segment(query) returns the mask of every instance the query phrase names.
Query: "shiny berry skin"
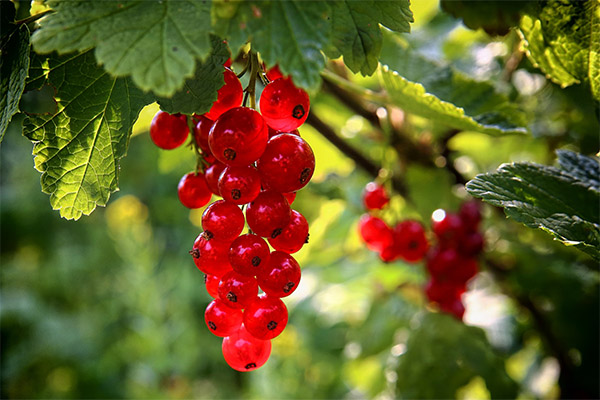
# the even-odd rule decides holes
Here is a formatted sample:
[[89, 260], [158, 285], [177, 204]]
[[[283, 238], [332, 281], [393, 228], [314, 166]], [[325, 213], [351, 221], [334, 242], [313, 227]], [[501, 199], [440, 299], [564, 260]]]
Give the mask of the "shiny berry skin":
[[243, 311], [243, 320], [244, 326], [250, 334], [258, 339], [265, 340], [271, 339], [277, 337], [284, 329], [288, 321], [288, 312], [286, 306], [279, 298], [263, 295], [261, 295]]
[[222, 277], [227, 272], [232, 270], [228, 260], [228, 253], [231, 241], [220, 241], [215, 239], [209, 240], [202, 234], [200, 234], [195, 241], [193, 248], [190, 252], [198, 269], [199, 269], [206, 274]]
[[205, 177], [202, 173], [195, 174], [191, 172], [182, 177], [179, 182], [177, 191], [180, 202], [186, 207], [191, 209], [200, 208], [206, 205], [210, 201], [212, 194], [207, 184]]
[[205, 176], [207, 185], [211, 192], [219, 196], [221, 196], [218, 185], [219, 178], [227, 166], [217, 161], [213, 164], [208, 167], [205, 171]]
[[303, 124], [307, 118], [310, 106], [309, 97], [305, 91], [295, 86], [290, 78], [279, 78], [268, 84], [264, 89], [259, 100], [260, 110], [265, 120], [269, 126], [275, 130], [284, 131], [291, 131], [297, 128]]
[[236, 204], [240, 205], [248, 203], [255, 199], [261, 191], [261, 180], [258, 172], [253, 165], [239, 167], [235, 166], [228, 166], [222, 173], [218, 183], [219, 191], [224, 199]]
[[291, 210], [291, 218], [289, 224], [282, 230], [281, 234], [274, 238], [273, 239], [269, 238], [269, 242], [273, 248], [290, 254], [299, 251], [308, 240], [309, 232], [309, 228], [308, 223], [302, 214], [295, 210]]
[[299, 136], [287, 133], [283, 133], [273, 137], [268, 141], [267, 146], [263, 154], [257, 162], [257, 166], [261, 179], [265, 186], [272, 190], [282, 193], [294, 192], [305, 186], [309, 181], [314, 173], [315, 165], [315, 159], [314, 154], [308, 143]]
[[279, 68], [277, 64], [275, 66], [266, 70], [266, 75], [270, 82], [274, 81], [277, 79], [284, 77]]
[[301, 270], [297, 261], [289, 254], [279, 251], [273, 251], [270, 255], [268, 264], [261, 269], [257, 275], [257, 279], [260, 287], [268, 296], [285, 297], [293, 293], [297, 288], [301, 278]]
[[290, 205], [292, 205], [296, 197], [296, 192], [293, 192], [289, 193], [283, 193], [283, 195], [286, 199]]
[[211, 129], [215, 122], [207, 118], [204, 115], [194, 116], [196, 123], [193, 131], [194, 135], [194, 139], [198, 147], [202, 150], [203, 154], [208, 155], [212, 155], [208, 142], [208, 136]]
[[267, 265], [270, 254], [270, 250], [266, 241], [259, 236], [252, 234], [246, 234], [238, 237], [232, 243], [229, 252], [229, 261], [233, 269], [240, 274], [247, 276], [255, 276], [262, 266]]
[[419, 222], [412, 220], [406, 220], [397, 224], [394, 229], [394, 245], [397, 249], [398, 253], [405, 261], [412, 262], [420, 261], [426, 254], [429, 247], [424, 228]]
[[461, 219], [466, 230], [469, 231], [474, 231], [478, 229], [479, 224], [481, 220], [480, 202], [472, 200], [462, 204], [459, 211], [459, 216]]
[[428, 253], [426, 266], [429, 272], [432, 276], [443, 277], [449, 276], [453, 274], [453, 269], [461, 259], [460, 255], [457, 250], [453, 248], [435, 247]]
[[245, 224], [244, 214], [238, 206], [225, 200], [214, 201], [209, 207], [204, 210], [202, 217], [202, 225], [204, 232], [204, 236], [208, 239], [214, 239], [231, 242], [234, 239], [241, 233]]
[[218, 287], [220, 280], [220, 278], [216, 276], [212, 275], [205, 274], [204, 276], [204, 280], [207, 292], [211, 297], [216, 298], [218, 297]]
[[163, 149], [168, 150], [176, 148], [183, 144], [188, 136], [189, 132], [189, 128], [187, 124], [187, 119], [185, 115], [177, 114], [170, 114], [163, 111], [158, 111], [151, 122], [150, 131], [150, 136], [155, 145]]
[[224, 85], [217, 91], [217, 99], [213, 104], [210, 110], [204, 114], [207, 118], [214, 121], [225, 112], [235, 107], [239, 107], [241, 105], [243, 98], [243, 89], [240, 81], [232, 70], [226, 67], [224, 69]]
[[450, 247], [457, 247], [464, 233], [464, 226], [462, 220], [458, 215], [440, 210], [436, 210], [433, 215], [432, 222], [432, 229], [439, 241], [441, 246]]
[[270, 139], [274, 136], [278, 135], [282, 133], [286, 133], [293, 134], [299, 136], [300, 136], [299, 131], [296, 129], [289, 132], [281, 131], [277, 131], [269, 127], [268, 130], [268, 138]]
[[238, 371], [250, 371], [258, 368], [265, 364], [269, 357], [271, 352], [271, 341], [257, 339], [249, 333], [243, 325], [242, 325], [238, 331], [229, 336], [224, 338], [222, 344], [222, 352], [225, 360], [230, 367]]
[[214, 156], [221, 162], [227, 165], [240, 166], [245, 166], [250, 164], [257, 160], [263, 153], [266, 147], [268, 138], [268, 128], [262, 116], [256, 111], [250, 108], [244, 107], [236, 107], [224, 113], [216, 120], [214, 125], [209, 134], [209, 146]]
[[395, 245], [395, 240], [392, 245], [386, 247], [379, 252], [380, 259], [386, 263], [398, 260], [400, 257], [399, 248]]
[[360, 219], [358, 224], [359, 234], [369, 249], [374, 251], [381, 252], [387, 247], [392, 246], [394, 238], [392, 229], [381, 219], [367, 214], [364, 214]]
[[248, 225], [253, 232], [260, 236], [274, 238], [278, 236], [290, 221], [291, 215], [291, 209], [288, 202], [282, 194], [271, 191], [266, 191], [260, 193], [248, 206], [246, 210], [246, 217]]
[[243, 314], [241, 310], [228, 307], [223, 301], [217, 298], [208, 305], [205, 311], [205, 321], [210, 331], [217, 336], [221, 337], [225, 337], [233, 334], [240, 329], [243, 319]]
[[221, 279], [218, 290], [219, 298], [229, 307], [237, 309], [241, 309], [245, 308], [256, 299], [258, 292], [258, 285], [257, 280], [252, 277], [242, 275], [234, 271], [230, 271], [224, 275]]
[[374, 182], [371, 182], [366, 185], [365, 190], [363, 194], [363, 202], [367, 210], [372, 210], [381, 209], [388, 204], [390, 200], [384, 187]]

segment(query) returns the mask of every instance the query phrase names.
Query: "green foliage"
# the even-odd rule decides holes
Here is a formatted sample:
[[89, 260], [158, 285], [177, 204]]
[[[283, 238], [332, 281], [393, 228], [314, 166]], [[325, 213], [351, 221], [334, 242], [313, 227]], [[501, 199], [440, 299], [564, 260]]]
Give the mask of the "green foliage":
[[526, 1], [487, 1], [483, 2], [475, 1], [451, 0], [441, 0], [440, 5], [443, 10], [456, 17], [461, 18], [466, 26], [474, 30], [481, 28], [487, 33], [491, 35], [506, 35], [509, 31], [511, 27], [518, 25], [521, 14], [524, 10], [529, 8], [535, 3]]
[[496, 172], [479, 175], [465, 186], [470, 194], [496, 206], [504, 207], [508, 216], [533, 228], [540, 228], [550, 233], [556, 238], [566, 244], [575, 246], [588, 253], [600, 260], [600, 211], [597, 207], [600, 202], [600, 189], [597, 180], [600, 170], [598, 160], [565, 151], [558, 154], [562, 169], [530, 163], [515, 163], [501, 166]]
[[523, 16], [520, 26], [520, 30], [529, 59], [546, 74], [548, 78], [564, 87], [588, 80], [596, 99], [600, 99], [600, 67], [598, 63], [598, 52], [600, 43], [597, 39], [600, 22], [600, 7], [596, 1], [575, 2], [553, 1], [548, 1], [541, 8], [537, 14]]
[[62, 54], [94, 48], [97, 62], [103, 65], [107, 72], [115, 76], [131, 76], [135, 84], [144, 91], [152, 91], [161, 96], [170, 96], [182, 87], [185, 79], [192, 76], [195, 70], [196, 60], [206, 58], [210, 49], [209, 33], [210, 25], [210, 3], [193, 1], [159, 2], [133, 1], [107, 2], [69, 1], [53, 1], [48, 3], [57, 11], [43, 19], [40, 29], [31, 36], [35, 51], [42, 53], [56, 51]]
[[50, 114], [33, 115], [27, 118], [24, 124], [24, 134], [34, 142], [35, 167], [42, 173], [42, 191], [51, 195], [50, 201], [53, 208], [60, 211], [62, 217], [69, 219], [79, 219], [82, 214], [89, 215], [98, 204], [105, 205], [111, 193], [117, 189], [117, 173], [119, 169], [119, 159], [126, 154], [132, 127], [141, 108], [153, 100], [145, 95], [126, 78], [114, 78], [96, 64], [93, 54], [89, 51], [65, 56], [50, 56], [41, 63], [46, 65], [47, 83], [55, 88], [56, 110]]
[[397, 389], [402, 398], [417, 399], [454, 398], [458, 389], [477, 376], [483, 377], [492, 398], [515, 398], [518, 388], [516, 384], [505, 372], [502, 359], [491, 350], [484, 333], [481, 329], [464, 325], [450, 316], [439, 314], [426, 314], [417, 330], [413, 332], [406, 345], [408, 350], [401, 358], [397, 370], [398, 377]]

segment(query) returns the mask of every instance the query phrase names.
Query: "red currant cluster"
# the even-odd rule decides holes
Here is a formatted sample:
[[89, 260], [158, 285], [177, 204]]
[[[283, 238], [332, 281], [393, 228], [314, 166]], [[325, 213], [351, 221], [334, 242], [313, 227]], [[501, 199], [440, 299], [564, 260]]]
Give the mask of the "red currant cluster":
[[[240, 371], [254, 370], [266, 363], [271, 351], [271, 340], [282, 332], [288, 322], [288, 311], [281, 299], [293, 293], [298, 286], [301, 276], [300, 266], [291, 254], [299, 251], [308, 240], [308, 223], [302, 214], [290, 207], [298, 190], [308, 183], [314, 173], [315, 159], [311, 148], [300, 136], [297, 129], [306, 120], [310, 105], [308, 95], [288, 78], [273, 76], [279, 71], [270, 71], [265, 75], [269, 81], [259, 99], [260, 112], [242, 105], [243, 91], [239, 79], [229, 68], [225, 68], [225, 84], [218, 92], [218, 99], [207, 113], [195, 117], [194, 140], [201, 162], [197, 170], [184, 176], [179, 183], [178, 194], [183, 205], [190, 208], [205, 207], [213, 193], [222, 198], [209, 205], [201, 217], [203, 232], [197, 237], [190, 252], [198, 269], [204, 272], [207, 291], [214, 299], [205, 310], [205, 320], [210, 332], [223, 338], [222, 349], [225, 360], [233, 368]], [[151, 123], [151, 137], [161, 148], [173, 148], [182, 143], [187, 135], [186, 117], [159, 112]], [[247, 223], [248, 231], [242, 234]]]
[[484, 243], [482, 234], [478, 231], [481, 217], [478, 202], [471, 201], [463, 203], [458, 214], [450, 213], [440, 209], [433, 212], [432, 219], [432, 229], [437, 239], [437, 245], [428, 252], [426, 266], [431, 278], [426, 285], [425, 292], [430, 301], [436, 303], [442, 311], [455, 315], [458, 319], [462, 319], [465, 309], [461, 299], [462, 294], [466, 291], [466, 283], [477, 274], [478, 270], [477, 256], [482, 252]]

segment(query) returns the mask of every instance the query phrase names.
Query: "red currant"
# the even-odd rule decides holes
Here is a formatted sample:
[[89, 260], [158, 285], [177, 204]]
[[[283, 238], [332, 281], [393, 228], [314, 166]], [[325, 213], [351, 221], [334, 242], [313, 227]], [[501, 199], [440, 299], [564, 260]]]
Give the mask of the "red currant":
[[288, 132], [297, 128], [304, 123], [308, 115], [310, 104], [308, 95], [304, 90], [297, 88], [289, 78], [280, 78], [268, 84], [264, 89], [261, 95], [259, 102], [261, 112], [265, 120], [270, 127], [276, 130]]
[[224, 199], [239, 205], [249, 203], [257, 197], [261, 189], [261, 180], [258, 172], [253, 165], [239, 167], [235, 166], [230, 166], [226, 168], [219, 179], [219, 191]]
[[245, 221], [243, 213], [238, 206], [225, 200], [218, 200], [207, 207], [202, 216], [202, 225], [205, 235], [209, 240], [214, 238], [218, 240], [227, 241], [231, 242], [235, 238], [241, 233], [244, 227]]
[[358, 226], [360, 235], [370, 250], [376, 251], [381, 253], [385, 248], [392, 246], [393, 242], [393, 231], [384, 221], [379, 218], [366, 214], [365, 214], [360, 218]]
[[268, 138], [270, 139], [274, 136], [278, 135], [282, 133], [286, 133], [293, 134], [299, 136], [300, 136], [299, 131], [296, 129], [289, 132], [281, 131], [277, 131], [269, 127], [268, 130]]
[[209, 304], [205, 311], [205, 321], [211, 332], [217, 336], [221, 337], [225, 337], [233, 334], [239, 330], [243, 320], [243, 314], [241, 310], [230, 308], [224, 302], [217, 298]]
[[209, 134], [209, 145], [213, 154], [218, 160], [227, 165], [244, 166], [251, 164], [259, 158], [265, 150], [268, 138], [268, 128], [261, 115], [256, 111], [250, 108], [242, 107], [236, 107], [224, 113], [216, 120], [214, 125]]
[[259, 236], [252, 234], [246, 234], [235, 239], [231, 245], [229, 252], [229, 260], [231, 265], [235, 271], [243, 275], [250, 276], [255, 276], [259, 270], [260, 267], [266, 265], [268, 262], [270, 251], [268, 244]]
[[260, 269], [257, 275], [257, 279], [260, 287], [264, 292], [271, 296], [280, 297], [286, 297], [293, 293], [297, 288], [301, 278], [301, 270], [297, 261], [289, 254], [279, 251], [275, 251], [270, 254], [269, 261], [265, 267]]
[[181, 203], [186, 207], [191, 209], [200, 208], [206, 205], [210, 201], [212, 194], [207, 185], [205, 177], [202, 173], [196, 173], [190, 172], [181, 178], [178, 185], [178, 196]]
[[158, 111], [151, 122], [150, 131], [150, 136], [155, 145], [163, 149], [170, 150], [178, 147], [184, 143], [189, 133], [189, 128], [187, 124], [187, 118], [185, 115], [177, 114], [169, 114], [163, 111]]
[[220, 280], [220, 278], [214, 275], [211, 275], [205, 274], [204, 278], [206, 289], [208, 293], [211, 297], [216, 298], [218, 297], [218, 287]]
[[434, 212], [432, 218], [432, 229], [439, 241], [441, 246], [457, 247], [464, 234], [464, 226], [460, 217], [455, 214], [446, 212], [443, 210], [439, 209]]
[[205, 170], [205, 176], [207, 185], [211, 192], [219, 196], [221, 196], [218, 185], [219, 178], [227, 166], [217, 161]]
[[239, 107], [241, 105], [243, 97], [243, 89], [240, 81], [232, 70], [226, 67], [224, 69], [224, 85], [218, 90], [217, 95], [218, 95], [217, 99], [213, 104], [210, 110], [204, 115], [208, 118], [214, 121], [225, 112], [235, 107]]
[[462, 240], [459, 244], [459, 249], [462, 255], [469, 257], [478, 255], [483, 249], [484, 245], [484, 240], [482, 235], [478, 232], [470, 232], [465, 234]]
[[247, 206], [246, 215], [248, 225], [252, 231], [260, 236], [274, 238], [278, 236], [290, 221], [291, 211], [289, 204], [283, 195], [279, 193], [271, 191], [266, 191], [261, 193]]
[[292, 205], [296, 197], [296, 192], [292, 192], [290, 193], [283, 193], [284, 196], [290, 205]]
[[232, 270], [231, 266], [228, 261], [228, 253], [231, 242], [227, 241], [214, 240], [207, 240], [204, 234], [200, 234], [195, 241], [193, 248], [190, 252], [198, 269], [207, 274], [219, 277], [223, 276], [225, 273]]
[[405, 220], [405, 221], [398, 223], [394, 229], [394, 246], [397, 247], [399, 255], [405, 260], [409, 262], [415, 262], [421, 260], [425, 255], [429, 247], [424, 228], [419, 222], [412, 220]]
[[238, 331], [229, 336], [224, 338], [222, 344], [222, 350], [224, 358], [228, 365], [232, 368], [239, 371], [249, 371], [257, 369], [266, 363], [271, 353], [271, 341], [257, 339], [249, 333], [243, 325], [242, 325]]
[[427, 259], [427, 268], [432, 276], [442, 276], [444, 277], [449, 276], [453, 273], [453, 269], [460, 260], [460, 256], [456, 249], [452, 248], [434, 247], [429, 253]]
[[242, 275], [234, 271], [230, 271], [223, 276], [219, 285], [218, 291], [219, 297], [226, 305], [232, 308], [241, 309], [245, 308], [256, 299], [258, 292], [258, 284], [255, 278]]
[[440, 309], [445, 312], [454, 315], [457, 319], [462, 320], [465, 312], [465, 308], [464, 305], [460, 299], [455, 299], [453, 300], [439, 303]]
[[271, 339], [277, 337], [284, 329], [288, 321], [288, 312], [284, 303], [278, 298], [265, 295], [261, 295], [243, 311], [243, 322], [245, 327], [249, 333], [258, 339], [265, 340]]
[[289, 223], [277, 237], [268, 239], [272, 247], [276, 250], [283, 251], [290, 254], [299, 251], [308, 240], [309, 225], [302, 214], [295, 210], [291, 210], [291, 218]]
[[458, 284], [464, 284], [476, 275], [478, 271], [478, 264], [476, 260], [472, 258], [460, 258], [453, 268], [451, 273], [448, 275], [447, 279]]
[[194, 119], [197, 121], [194, 127], [194, 138], [197, 145], [202, 151], [206, 155], [212, 155], [208, 142], [208, 136], [211, 129], [215, 122], [207, 118], [203, 115], [196, 116], [195, 114]]
[[299, 136], [287, 133], [283, 133], [275, 136], [269, 140], [266, 148], [263, 154], [257, 162], [257, 167], [262, 181], [269, 189], [283, 193], [293, 192], [299, 190], [307, 184], [313, 175], [315, 166], [315, 158], [312, 150], [308, 144]]
[[280, 70], [277, 64], [271, 68], [266, 70], [266, 75], [269, 80], [271, 82], [283, 77], [283, 75]]
[[433, 278], [431, 278], [427, 283], [425, 289], [425, 293], [428, 299], [431, 301], [439, 303], [448, 303], [460, 298], [466, 289], [464, 285], [458, 285], [452, 282], [447, 281], [443, 281]]
[[476, 231], [481, 220], [480, 203], [474, 200], [462, 203], [459, 211], [459, 215], [462, 221], [464, 226], [467, 231]]
[[370, 210], [381, 209], [388, 204], [390, 200], [384, 187], [374, 182], [371, 182], [366, 185], [365, 190], [363, 196], [363, 201], [366, 209]]

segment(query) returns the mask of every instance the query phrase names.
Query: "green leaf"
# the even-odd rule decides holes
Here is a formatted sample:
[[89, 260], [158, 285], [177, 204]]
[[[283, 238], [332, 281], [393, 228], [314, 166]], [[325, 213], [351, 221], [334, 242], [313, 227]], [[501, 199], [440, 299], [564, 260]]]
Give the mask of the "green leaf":
[[523, 39], [523, 45], [531, 62], [545, 73], [550, 80], [564, 87], [589, 79], [595, 98], [600, 99], [599, 87], [600, 83], [598, 56], [600, 45], [598, 40], [594, 41], [593, 38], [598, 38], [599, 18], [600, 8], [597, 1], [577, 1], [573, 2], [547, 1], [537, 15], [527, 15], [522, 18], [520, 25], [520, 32]]
[[425, 398], [430, 399], [455, 398], [456, 391], [477, 376], [481, 376], [484, 380], [492, 398], [516, 398], [517, 386], [507, 374], [504, 368], [503, 360], [494, 353], [483, 332], [480, 328], [468, 326], [448, 315], [429, 313], [424, 318], [419, 328], [412, 332], [407, 344], [407, 351], [400, 358], [397, 374], [397, 388], [402, 398], [417, 399]]
[[457, 18], [461, 18], [467, 27], [474, 30], [481, 28], [487, 33], [491, 35], [507, 35], [511, 27], [518, 25], [522, 12], [534, 3], [526, 1], [489, 1], [482, 2], [463, 0], [441, 0], [440, 5], [441, 9]]
[[217, 98], [217, 91], [222, 87], [224, 82], [223, 73], [224, 69], [223, 65], [230, 56], [228, 46], [219, 37], [212, 37], [213, 49], [208, 59], [197, 66], [195, 73], [193, 77], [185, 81], [184, 87], [169, 98], [160, 98], [157, 100], [163, 110], [169, 113], [202, 114], [210, 110], [213, 103]]
[[330, 6], [328, 2], [291, 0], [289, 1], [248, 1], [233, 5], [221, 2], [215, 5], [218, 9], [213, 11], [213, 24], [216, 33], [229, 41], [233, 49], [237, 48], [245, 37], [250, 39], [254, 50], [258, 51], [268, 67], [278, 64], [283, 74], [292, 76], [296, 85], [312, 91], [316, 90], [320, 83], [320, 73], [326, 62], [321, 52], [330, 42], [331, 26], [328, 20], [330, 13]]
[[410, 24], [413, 20], [409, 1], [361, 1], [343, 0], [331, 2], [332, 12], [332, 43], [335, 49], [327, 53], [332, 58], [336, 58], [343, 54], [345, 64], [355, 73], [359, 72], [364, 75], [371, 75], [377, 68], [382, 45], [382, 36], [379, 25], [381, 23], [391, 29], [400, 32], [410, 32]]
[[29, 31], [26, 25], [22, 25], [12, 33], [2, 38], [0, 45], [0, 70], [1, 74], [0, 87], [0, 142], [2, 141], [4, 134], [13, 115], [17, 113], [19, 109], [19, 102], [24, 89], [29, 67]]
[[42, 173], [41, 181], [42, 191], [49, 194], [52, 207], [59, 210], [62, 217], [69, 219], [79, 219], [82, 214], [89, 215], [97, 205], [106, 205], [111, 192], [117, 190], [119, 161], [126, 153], [132, 127], [142, 107], [152, 102], [152, 98], [135, 87], [130, 79], [114, 78], [96, 64], [92, 51], [64, 56], [50, 55], [44, 64], [47, 69], [48, 83], [55, 88], [56, 111], [51, 114], [29, 116], [24, 123], [24, 134], [34, 142], [35, 167]]
[[391, 35], [386, 35], [391, 40], [384, 40], [381, 62], [384, 66], [381, 70], [381, 80], [393, 103], [408, 112], [422, 116], [457, 129], [478, 131], [489, 134], [525, 133], [524, 115], [517, 105], [510, 103], [504, 95], [497, 93], [490, 83], [473, 80], [450, 68], [440, 66], [405, 48], [399, 43], [393, 41]]
[[32, 41], [36, 51], [46, 53], [57, 51], [62, 54], [74, 51], [83, 51], [96, 47], [95, 53], [98, 63], [103, 64], [107, 71], [116, 77], [130, 75], [137, 86], [146, 91], [151, 90], [161, 96], [170, 96], [183, 86], [185, 79], [193, 75], [197, 59], [204, 58], [210, 50], [209, 34], [210, 26], [210, 3], [205, 1], [190, 1], [160, 1], [156, 2], [140, 1], [99, 2], [85, 1], [54, 1], [50, 3], [56, 12], [42, 19], [40, 29], [33, 34]]
[[575, 246], [600, 260], [600, 192], [598, 188], [598, 177], [600, 173], [600, 166], [597, 160], [569, 152], [563, 151], [559, 154], [560, 163], [565, 170], [531, 163], [517, 163], [502, 165], [496, 172], [478, 175], [465, 186], [470, 194], [496, 206], [504, 207], [508, 216], [530, 227], [543, 229], [565, 244]]

